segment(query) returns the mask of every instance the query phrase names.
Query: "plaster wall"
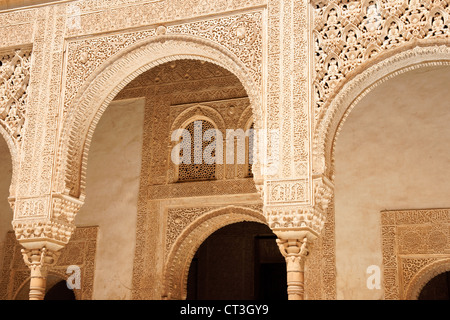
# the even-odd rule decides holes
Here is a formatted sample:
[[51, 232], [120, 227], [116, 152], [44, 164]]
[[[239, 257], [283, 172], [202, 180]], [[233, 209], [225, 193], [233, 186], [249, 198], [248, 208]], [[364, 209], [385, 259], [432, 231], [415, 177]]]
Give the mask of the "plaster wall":
[[96, 259], [93, 299], [131, 299], [131, 287], [135, 244], [137, 209], [142, 152], [142, 145], [145, 99], [129, 99], [112, 102], [103, 115], [94, 134], [89, 155], [87, 175], [86, 201], [76, 218], [76, 226], [99, 226], [99, 232]]
[[411, 71], [386, 82], [369, 93], [353, 110], [345, 123], [337, 141], [335, 158], [336, 162], [335, 198], [337, 282], [337, 299], [383, 299], [383, 290], [369, 290], [366, 283], [369, 276], [366, 272], [368, 267], [374, 265], [382, 267], [382, 251], [380, 210], [448, 208], [450, 204], [448, 181], [450, 181], [450, 92], [447, 87], [450, 82], [450, 67], [440, 67]]
[[8, 232], [13, 230], [11, 223], [13, 219], [13, 211], [9, 205], [8, 198], [10, 194], [9, 190], [11, 182], [12, 174], [12, 162], [10, 154], [9, 149], [5, 140], [0, 136], [0, 271], [2, 266], [3, 260], [3, 252], [4, 244], [6, 240], [6, 236]]

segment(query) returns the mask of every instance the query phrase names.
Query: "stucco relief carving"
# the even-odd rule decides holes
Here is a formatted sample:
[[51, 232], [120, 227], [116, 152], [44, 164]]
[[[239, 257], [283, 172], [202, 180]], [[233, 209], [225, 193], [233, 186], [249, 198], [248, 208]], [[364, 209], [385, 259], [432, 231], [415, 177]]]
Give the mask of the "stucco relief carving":
[[[432, 274], [437, 275], [436, 271], [444, 272], [450, 270], [450, 223], [450, 209], [431, 209], [426, 210], [387, 211], [381, 212], [382, 230], [382, 239], [385, 299], [389, 300], [396, 299], [417, 299], [425, 283], [431, 279]], [[447, 270], [441, 270], [442, 266], [446, 266]]]
[[105, 0], [97, 1], [81, 0], [67, 6], [67, 15], [68, 19], [79, 19], [74, 28], [72, 24], [66, 26], [68, 36], [72, 37], [89, 34], [101, 33], [151, 25], [162, 24], [168, 21], [179, 21], [222, 13], [226, 13], [241, 10], [247, 10], [264, 6], [267, 0], [224, 0], [212, 2], [199, 0], [149, 0], [145, 1], [123, 0]]
[[[275, 230], [290, 229], [308, 231], [316, 238], [322, 233], [327, 217], [327, 210], [333, 195], [334, 187], [330, 181], [323, 177], [313, 179], [313, 197], [314, 205], [309, 205], [308, 199], [310, 199], [309, 190], [302, 188], [303, 184], [297, 181], [275, 182], [267, 182], [267, 197], [265, 201], [270, 204], [270, 207], [266, 208], [265, 213], [269, 226]], [[290, 206], [290, 204], [296, 204], [296, 206]]]
[[[262, 12], [253, 12], [244, 14], [172, 26], [168, 26], [163, 34], [157, 34], [155, 29], [130, 33], [125, 33], [69, 42], [68, 47], [68, 55], [67, 78], [65, 96], [65, 110], [69, 109], [77, 92], [90, 75], [109, 58], [132, 46], [142, 40], [157, 36], [172, 35], [189, 35], [213, 41], [218, 44], [228, 49], [240, 59], [246, 67], [256, 85], [261, 85], [262, 41]], [[240, 28], [245, 31], [240, 37], [236, 30]]]
[[22, 130], [25, 122], [25, 118], [28, 92], [28, 86], [30, 77], [31, 57], [31, 50], [27, 49], [23, 50], [19, 49], [11, 52], [0, 54], [0, 122], [15, 141], [20, 142], [22, 139]]
[[[17, 240], [27, 248], [29, 242], [38, 241], [45, 241], [52, 244], [52, 250], [58, 250], [68, 243], [75, 229], [74, 219], [76, 214], [81, 207], [82, 202], [76, 199], [60, 195], [53, 195], [52, 197], [39, 199], [18, 199], [15, 204], [16, 213], [13, 224]], [[47, 214], [51, 211], [51, 217]], [[51, 210], [47, 207], [51, 205]]]
[[[70, 157], [58, 163], [58, 167], [63, 170], [64, 166], [68, 166], [71, 173], [65, 172], [66, 189], [71, 195], [79, 196], [84, 187], [85, 173], [85, 166], [81, 166], [82, 170], [81, 176], [75, 172], [80, 170], [80, 161], [84, 161], [81, 152], [87, 153], [93, 129], [103, 111], [115, 95], [133, 78], [157, 65], [171, 60], [186, 59], [200, 59], [221, 65], [237, 75], [246, 89], [255, 111], [256, 119], [261, 119], [259, 99], [259, 87], [254, 85], [253, 80], [248, 79], [248, 74], [241, 68], [236, 66], [236, 63], [241, 64], [235, 56], [226, 56], [231, 53], [221, 45], [214, 45], [208, 40], [202, 40], [198, 37], [175, 35], [166, 35], [160, 39], [156, 38], [146, 44], [131, 46], [131, 51], [122, 50], [122, 56], [115, 57], [119, 63], [112, 64], [104, 70], [97, 70], [98, 76], [91, 74], [90, 79], [99, 84], [93, 84], [89, 81], [85, 82], [85, 87], [89, 83], [89, 89], [80, 89], [79, 94], [84, 93], [75, 99], [78, 111], [71, 110], [71, 114], [66, 120], [66, 133], [60, 145], [61, 150], [69, 148], [73, 151]], [[115, 78], [112, 74], [125, 67], [135, 70], [125, 79], [118, 78], [118, 83], [108, 85], [113, 92], [107, 90], [100, 94], [105, 96], [95, 101], [103, 103], [101, 107], [92, 108], [92, 103], [88, 100], [92, 98], [93, 92], [87, 93], [91, 90], [98, 90], [99, 86], [104, 86], [105, 82]], [[94, 119], [88, 131], [85, 107], [96, 113], [91, 115]], [[145, 51], [147, 57], [153, 58], [146, 64], [139, 58]], [[68, 130], [72, 127], [80, 126], [80, 130]], [[66, 92], [67, 98], [71, 96], [70, 92]], [[252, 13], [256, 16], [260, 17], [260, 13]], [[87, 143], [83, 144], [86, 138], [87, 134]], [[156, 51], [152, 54], [148, 51]], [[179, 55], [173, 55], [175, 51]], [[66, 154], [62, 150], [60, 154]], [[59, 174], [64, 174], [60, 170]]]
[[19, 10], [0, 14], [0, 48], [4, 48], [13, 47], [20, 45], [28, 45], [32, 43], [33, 31], [33, 23], [37, 16], [37, 10]]
[[334, 179], [334, 150], [341, 130], [351, 112], [366, 95], [379, 85], [400, 74], [420, 68], [449, 65], [450, 63], [450, 47], [443, 45], [432, 45], [423, 47], [419, 46], [407, 50], [403, 47], [391, 50], [386, 53], [387, 57], [380, 60], [375, 59], [374, 64], [369, 67], [353, 78], [345, 83], [337, 95], [331, 100], [330, 105], [322, 120], [316, 125], [313, 142], [313, 171], [318, 174], [323, 173], [332, 180]]
[[316, 121], [320, 121], [330, 100], [343, 81], [347, 78], [364, 63], [374, 58], [384, 51], [396, 48], [409, 42], [428, 39], [448, 39], [449, 33], [448, 25], [449, 5], [447, 1], [391, 1], [387, 0], [341, 1], [335, 0], [316, 4], [314, 23], [315, 63], [315, 84]]
[[347, 98], [360, 100], [361, 96], [357, 97], [352, 90], [367, 91], [372, 89], [375, 82], [382, 78], [376, 75], [378, 70], [386, 70], [385, 77], [401, 69], [394, 65], [403, 60], [411, 60], [411, 65], [418, 63], [422, 58], [426, 59], [426, 55], [435, 55], [434, 60], [449, 59], [441, 54], [447, 49], [442, 46], [448, 45], [449, 31], [448, 25], [450, 9], [448, 1], [391, 1], [385, 0], [345, 1], [335, 0], [333, 1], [312, 1], [314, 12], [314, 84], [314, 107], [315, 119], [313, 157], [313, 171], [318, 174], [325, 172], [329, 178], [333, 179], [333, 167], [330, 146], [334, 143], [337, 124], [345, 115], [341, 109], [346, 110], [350, 104], [356, 105], [355, 101], [344, 102]]
[[200, 245], [214, 232], [223, 227], [231, 224], [246, 221], [253, 222], [266, 223], [261, 211], [261, 205], [254, 205], [249, 207], [243, 206], [231, 206], [223, 208], [217, 208], [211, 211], [203, 213], [198, 217], [191, 220], [193, 220], [178, 236], [169, 253], [165, 264], [164, 277], [164, 291], [163, 298], [168, 299], [186, 299], [188, 274], [191, 261]]
[[337, 296], [336, 279], [336, 245], [334, 200], [331, 199], [327, 212], [327, 218], [321, 236], [314, 244], [305, 265], [305, 296], [307, 300], [335, 300]]

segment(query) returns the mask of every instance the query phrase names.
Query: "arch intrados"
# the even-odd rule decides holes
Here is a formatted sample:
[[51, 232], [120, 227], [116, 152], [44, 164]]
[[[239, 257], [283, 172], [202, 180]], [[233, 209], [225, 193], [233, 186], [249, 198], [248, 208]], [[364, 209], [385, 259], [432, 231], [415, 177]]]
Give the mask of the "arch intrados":
[[211, 211], [203, 215], [190, 224], [180, 235], [177, 239], [168, 255], [167, 261], [164, 270], [164, 279], [165, 283], [164, 288], [164, 296], [168, 299], [185, 299], [187, 292], [187, 285], [189, 269], [193, 258], [195, 254], [203, 242], [215, 232], [229, 225], [242, 222], [254, 222], [268, 225], [265, 219], [261, 212], [247, 208], [232, 206], [227, 207]]

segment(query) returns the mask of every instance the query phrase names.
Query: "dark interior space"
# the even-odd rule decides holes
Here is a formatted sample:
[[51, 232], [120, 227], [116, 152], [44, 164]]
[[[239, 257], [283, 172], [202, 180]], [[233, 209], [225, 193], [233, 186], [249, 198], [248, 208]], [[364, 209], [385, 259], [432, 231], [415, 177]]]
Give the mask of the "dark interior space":
[[191, 264], [188, 281], [187, 291], [187, 300], [287, 300], [286, 263], [276, 244], [276, 237], [267, 225], [250, 222], [244, 222], [226, 226], [212, 234], [199, 248]]
[[445, 272], [435, 277], [427, 283], [421, 292], [419, 296], [419, 300], [450, 300], [450, 272]]

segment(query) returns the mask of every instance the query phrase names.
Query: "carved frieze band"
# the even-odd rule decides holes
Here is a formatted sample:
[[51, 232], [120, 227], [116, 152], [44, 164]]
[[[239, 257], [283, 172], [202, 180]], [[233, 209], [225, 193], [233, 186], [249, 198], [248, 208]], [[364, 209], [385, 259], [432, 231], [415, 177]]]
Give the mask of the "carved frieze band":
[[230, 180], [214, 180], [210, 181], [206, 184], [203, 182], [188, 182], [181, 184], [153, 185], [148, 187], [146, 191], [147, 193], [147, 199], [152, 200], [160, 199], [181, 198], [196, 196], [206, 196], [230, 194], [252, 194], [257, 192], [255, 186], [253, 179], [247, 178], [248, 179]]
[[[410, 298], [411, 293], [408, 290], [413, 282], [419, 281], [419, 273], [432, 264], [441, 261], [450, 259], [450, 209], [431, 209], [426, 210], [387, 211], [381, 212], [384, 278], [385, 299], [390, 300], [394, 300]], [[429, 272], [433, 272], [432, 267]], [[427, 276], [422, 274], [420, 277]]]
[[268, 0], [234, 0], [214, 1], [192, 0], [146, 0], [142, 1], [130, 0], [99, 0], [95, 1], [87, 0], [80, 0], [74, 3], [70, 3], [67, 7], [67, 18], [69, 22], [66, 28], [67, 34], [71, 37], [99, 33], [104, 33], [116, 30], [122, 30], [135, 27], [141, 27], [151, 25], [162, 24], [168, 21], [177, 21], [190, 19], [217, 14], [246, 10], [264, 6]]

